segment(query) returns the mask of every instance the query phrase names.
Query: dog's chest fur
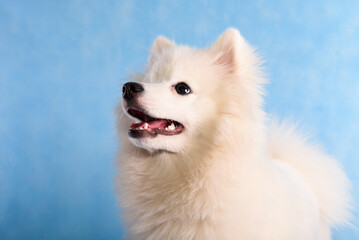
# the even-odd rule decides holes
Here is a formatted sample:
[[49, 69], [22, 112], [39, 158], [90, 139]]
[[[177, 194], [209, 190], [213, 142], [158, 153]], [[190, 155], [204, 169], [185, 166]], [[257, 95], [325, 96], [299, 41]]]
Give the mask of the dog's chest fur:
[[[229, 215], [229, 208], [232, 204], [234, 197], [229, 195], [238, 191], [232, 191], [235, 186], [235, 180], [228, 177], [234, 175], [229, 172], [234, 170], [235, 166], [225, 168], [216, 166], [209, 160], [207, 165], [197, 166], [190, 170], [187, 166], [173, 166], [171, 171], [160, 169], [159, 165], [156, 167], [145, 162], [129, 163], [127, 170], [132, 174], [127, 176], [125, 185], [131, 184], [129, 191], [122, 197], [126, 205], [134, 206], [127, 215], [134, 233], [132, 239], [209, 239], [216, 236], [224, 236], [223, 227], [219, 227], [222, 221], [229, 222], [227, 216], [234, 216], [233, 212]], [[220, 229], [222, 232], [215, 232]], [[171, 166], [161, 166], [166, 168]], [[226, 185], [222, 184], [226, 181]]]

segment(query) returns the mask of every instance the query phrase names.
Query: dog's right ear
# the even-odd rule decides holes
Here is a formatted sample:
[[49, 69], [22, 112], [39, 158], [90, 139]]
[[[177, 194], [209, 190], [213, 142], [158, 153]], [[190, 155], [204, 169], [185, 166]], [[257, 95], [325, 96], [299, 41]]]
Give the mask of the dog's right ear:
[[152, 47], [149, 58], [149, 62], [150, 64], [154, 62], [154, 61], [157, 57], [159, 55], [167, 49], [171, 48], [171, 47], [175, 46], [175, 43], [167, 38], [163, 36], [158, 36], [155, 40], [152, 46]]

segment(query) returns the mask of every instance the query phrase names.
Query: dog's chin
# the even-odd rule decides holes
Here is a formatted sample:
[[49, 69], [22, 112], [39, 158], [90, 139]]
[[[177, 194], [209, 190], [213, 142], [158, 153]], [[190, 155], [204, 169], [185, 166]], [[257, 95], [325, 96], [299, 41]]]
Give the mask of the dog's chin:
[[185, 136], [181, 135], [169, 136], [158, 135], [155, 137], [144, 137], [134, 138], [130, 136], [129, 137], [130, 142], [135, 145], [135, 146], [146, 150], [152, 153], [155, 152], [159, 152], [178, 153], [183, 151], [185, 142]]

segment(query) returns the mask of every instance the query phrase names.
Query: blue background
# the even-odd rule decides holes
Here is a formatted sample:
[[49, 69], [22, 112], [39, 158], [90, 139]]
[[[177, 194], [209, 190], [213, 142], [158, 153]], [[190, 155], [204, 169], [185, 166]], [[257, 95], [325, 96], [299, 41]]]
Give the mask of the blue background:
[[[260, 53], [267, 61], [265, 65], [271, 84], [267, 85], [266, 110], [281, 117], [290, 116], [298, 121], [333, 155], [341, 161], [353, 184], [355, 202], [359, 200], [359, 16], [359, 1], [295, 1], [277, 0], [268, 2], [259, 0], [251, 1], [81, 1], [12, 1], [0, 1], [0, 239], [119, 239], [123, 232], [113, 188], [114, 160], [117, 145], [114, 130], [114, 107], [121, 95], [121, 86], [132, 70], [141, 70], [145, 63], [152, 42], [157, 35], [162, 34], [181, 43], [202, 47], [211, 43], [228, 27], [237, 27], [248, 41], [258, 47]], [[358, 230], [346, 228], [335, 232], [334, 239], [359, 239]], [[358, 217], [353, 224], [359, 226]]]

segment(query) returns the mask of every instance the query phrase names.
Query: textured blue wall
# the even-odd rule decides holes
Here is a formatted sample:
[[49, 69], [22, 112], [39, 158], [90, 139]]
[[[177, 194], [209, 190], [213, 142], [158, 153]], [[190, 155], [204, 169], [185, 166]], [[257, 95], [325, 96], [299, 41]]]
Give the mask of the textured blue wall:
[[[0, 1], [0, 239], [119, 239], [122, 231], [113, 189], [114, 163], [116, 144], [113, 109], [120, 96], [121, 86], [131, 69], [138, 70], [144, 65], [152, 42], [158, 34], [163, 34], [179, 42], [200, 47], [212, 43], [222, 31], [231, 26], [237, 27], [248, 41], [256, 46], [267, 61], [265, 65], [271, 82], [267, 87], [266, 108], [270, 112], [300, 120], [302, 126], [310, 131], [326, 147], [329, 152], [341, 160], [354, 185], [355, 202], [359, 200], [359, 24], [359, 1], [260, 1], [172, 1], [12, 1]], [[334, 233], [334, 239], [348, 240], [359, 239], [358, 230], [345, 229]], [[359, 225], [358, 218], [353, 225]]]

